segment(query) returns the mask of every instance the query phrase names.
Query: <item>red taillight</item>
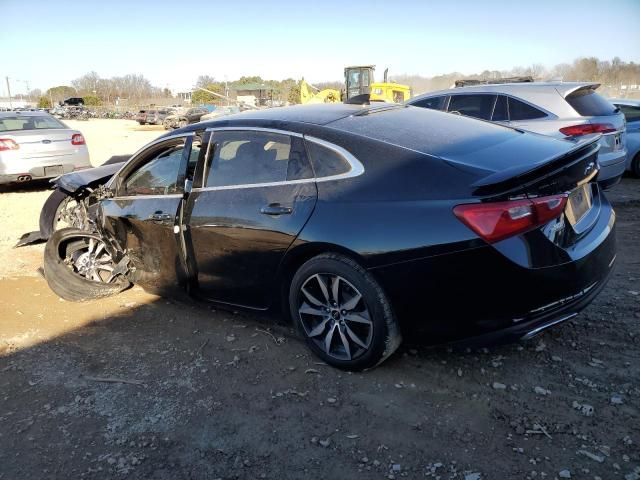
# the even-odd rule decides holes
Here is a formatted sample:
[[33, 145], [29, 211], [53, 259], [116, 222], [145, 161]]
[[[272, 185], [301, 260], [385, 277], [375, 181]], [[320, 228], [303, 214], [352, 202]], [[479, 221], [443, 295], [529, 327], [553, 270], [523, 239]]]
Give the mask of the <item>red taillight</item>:
[[560, 215], [566, 206], [567, 195], [556, 195], [546, 197], [491, 203], [483, 203], [458, 205], [454, 209], [454, 213], [463, 223], [489, 243], [494, 243], [504, 239], [527, 231], [544, 224]]
[[17, 150], [21, 147], [14, 140], [10, 139], [4, 139], [0, 138], [0, 151], [15, 150]]
[[584, 124], [576, 125], [562, 128], [559, 131], [565, 135], [570, 136], [580, 136], [589, 134], [600, 133], [604, 134], [607, 133], [615, 132], [616, 130], [615, 126], [611, 124], [605, 123], [593, 124], [588, 123]]
[[83, 145], [85, 144], [85, 140], [82, 134], [74, 134], [71, 139], [72, 146], [73, 145]]

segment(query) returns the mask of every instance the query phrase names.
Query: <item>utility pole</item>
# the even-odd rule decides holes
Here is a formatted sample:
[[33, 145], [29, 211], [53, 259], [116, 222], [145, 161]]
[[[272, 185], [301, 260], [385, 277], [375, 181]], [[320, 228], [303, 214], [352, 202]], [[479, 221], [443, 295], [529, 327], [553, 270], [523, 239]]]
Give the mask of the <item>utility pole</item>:
[[11, 111], [13, 109], [12, 104], [11, 93], [10, 88], [9, 77], [7, 76], [5, 77], [6, 81], [7, 88], [8, 94], [10, 107]]

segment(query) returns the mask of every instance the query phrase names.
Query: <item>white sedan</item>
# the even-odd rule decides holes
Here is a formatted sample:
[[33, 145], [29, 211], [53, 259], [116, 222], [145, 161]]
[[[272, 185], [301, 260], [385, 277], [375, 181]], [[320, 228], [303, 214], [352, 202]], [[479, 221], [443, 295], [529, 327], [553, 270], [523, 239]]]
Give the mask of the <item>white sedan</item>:
[[38, 179], [52, 178], [62, 174], [91, 167], [88, 150], [83, 136], [79, 131], [71, 129], [63, 123], [47, 113], [41, 112], [0, 112], [0, 184], [20, 183]]

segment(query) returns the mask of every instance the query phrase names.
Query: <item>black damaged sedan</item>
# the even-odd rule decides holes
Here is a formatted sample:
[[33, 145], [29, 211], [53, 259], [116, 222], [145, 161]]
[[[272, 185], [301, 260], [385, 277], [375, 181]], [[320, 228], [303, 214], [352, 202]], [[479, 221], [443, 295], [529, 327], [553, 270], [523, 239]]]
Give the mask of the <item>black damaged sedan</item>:
[[429, 343], [469, 340], [487, 342], [526, 339], [579, 313], [604, 286], [615, 261], [615, 213], [598, 186], [598, 136], [573, 143], [432, 110], [383, 104], [375, 106], [319, 105], [261, 110], [192, 125], [161, 137], [135, 154], [94, 197], [88, 230], [62, 229], [49, 238], [45, 251], [45, 274], [50, 287], [64, 299], [83, 300], [116, 293], [133, 283], [165, 296], [187, 293], [202, 300], [259, 310], [283, 307], [313, 352], [333, 366], [355, 370], [373, 367], [394, 352], [403, 336]]

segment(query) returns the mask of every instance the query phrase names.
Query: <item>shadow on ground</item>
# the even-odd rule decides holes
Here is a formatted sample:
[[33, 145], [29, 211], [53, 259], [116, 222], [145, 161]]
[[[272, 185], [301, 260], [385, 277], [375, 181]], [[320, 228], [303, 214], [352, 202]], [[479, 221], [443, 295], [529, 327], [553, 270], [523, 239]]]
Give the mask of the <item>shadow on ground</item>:
[[148, 478], [160, 479], [261, 478], [463, 478], [476, 472], [488, 479], [554, 478], [566, 468], [577, 478], [622, 478], [640, 464], [640, 417], [640, 297], [630, 286], [640, 278], [639, 237], [640, 215], [636, 206], [618, 208], [620, 249], [617, 269], [605, 291], [582, 315], [527, 344], [465, 352], [405, 347], [376, 370], [352, 375], [318, 363], [287, 326], [272, 324], [267, 317], [223, 311], [146, 296], [135, 289], [99, 302], [73, 304], [57, 300], [40, 277], [0, 281], [0, 318], [4, 319], [0, 339], [0, 479], [29, 478]]

